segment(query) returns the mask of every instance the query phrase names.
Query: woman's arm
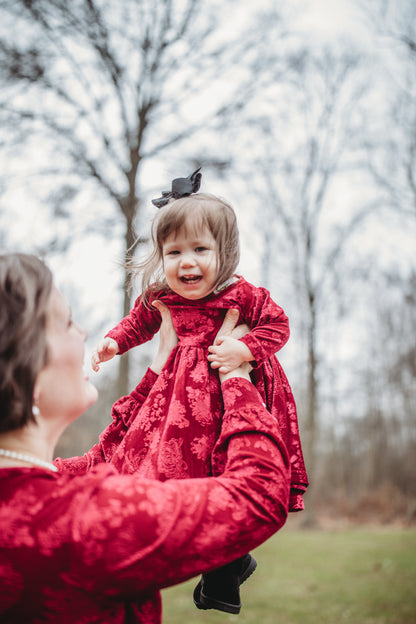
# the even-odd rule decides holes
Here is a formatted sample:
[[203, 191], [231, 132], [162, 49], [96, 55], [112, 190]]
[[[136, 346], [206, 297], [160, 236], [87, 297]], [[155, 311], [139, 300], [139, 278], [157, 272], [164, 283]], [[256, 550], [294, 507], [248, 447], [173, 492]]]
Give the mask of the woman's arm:
[[219, 476], [200, 479], [172, 480], [163, 483], [141, 479], [135, 476], [109, 475], [104, 481], [96, 482], [93, 473], [85, 478], [82, 502], [78, 498], [72, 534], [76, 535], [74, 565], [79, 567], [70, 577], [82, 584], [88, 579], [88, 590], [110, 595], [132, 597], [139, 591], [149, 591], [168, 586], [227, 563], [257, 546], [282, 527], [287, 517], [290, 481], [290, 468], [286, 450], [276, 422], [263, 406], [259, 395], [253, 385], [245, 379], [232, 378], [224, 381], [222, 386], [225, 410], [221, 434], [213, 453], [215, 473], [224, 472]]

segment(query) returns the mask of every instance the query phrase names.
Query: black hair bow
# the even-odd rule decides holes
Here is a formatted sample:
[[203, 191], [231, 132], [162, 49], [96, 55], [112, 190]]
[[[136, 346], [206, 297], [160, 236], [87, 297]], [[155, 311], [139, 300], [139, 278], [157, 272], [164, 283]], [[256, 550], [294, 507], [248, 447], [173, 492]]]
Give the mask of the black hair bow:
[[177, 199], [188, 196], [199, 191], [202, 175], [200, 172], [201, 166], [189, 176], [186, 178], [177, 178], [172, 181], [171, 191], [162, 191], [162, 197], [152, 200], [152, 202], [157, 208], [161, 208], [168, 203], [170, 199]]

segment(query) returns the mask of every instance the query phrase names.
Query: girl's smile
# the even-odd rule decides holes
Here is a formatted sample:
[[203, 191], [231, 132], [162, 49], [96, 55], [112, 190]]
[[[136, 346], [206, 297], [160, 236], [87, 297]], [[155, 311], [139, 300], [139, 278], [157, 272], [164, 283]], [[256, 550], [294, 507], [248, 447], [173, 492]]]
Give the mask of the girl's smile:
[[162, 247], [164, 271], [168, 285], [175, 293], [185, 298], [194, 300], [201, 299], [211, 293], [216, 283], [217, 269], [217, 247], [215, 239], [206, 228], [198, 234], [190, 234], [183, 228], [169, 235], [164, 242]]

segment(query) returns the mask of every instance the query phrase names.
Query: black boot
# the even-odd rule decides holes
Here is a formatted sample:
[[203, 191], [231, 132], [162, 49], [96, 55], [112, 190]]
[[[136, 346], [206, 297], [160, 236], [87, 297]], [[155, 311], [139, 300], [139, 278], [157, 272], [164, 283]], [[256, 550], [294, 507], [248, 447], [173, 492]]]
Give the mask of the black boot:
[[255, 559], [249, 554], [239, 558], [224, 566], [202, 575], [201, 579], [194, 591], [193, 596], [195, 605], [200, 609], [215, 609], [226, 612], [236, 614], [240, 613], [241, 605], [239, 587], [254, 571], [257, 566]]

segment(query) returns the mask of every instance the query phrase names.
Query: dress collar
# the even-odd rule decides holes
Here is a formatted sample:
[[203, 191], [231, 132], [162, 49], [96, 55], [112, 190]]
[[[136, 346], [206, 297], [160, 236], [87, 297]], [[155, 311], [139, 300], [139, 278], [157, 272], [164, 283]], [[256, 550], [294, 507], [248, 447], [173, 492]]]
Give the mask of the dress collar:
[[232, 277], [225, 281], [215, 288], [212, 294], [217, 294], [221, 292], [233, 284], [239, 281], [239, 276], [235, 275], [232, 276]]

